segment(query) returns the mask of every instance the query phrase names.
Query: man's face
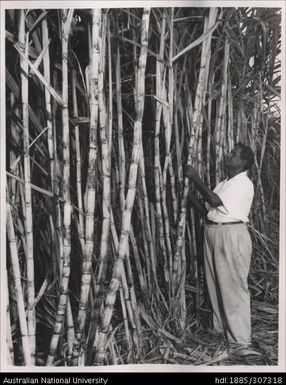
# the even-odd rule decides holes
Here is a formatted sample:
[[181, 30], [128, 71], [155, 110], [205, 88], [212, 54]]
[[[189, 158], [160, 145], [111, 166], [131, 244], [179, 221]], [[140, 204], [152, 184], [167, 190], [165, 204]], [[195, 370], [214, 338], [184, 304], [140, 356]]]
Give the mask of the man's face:
[[244, 168], [246, 164], [246, 160], [241, 159], [240, 152], [241, 154], [241, 149], [238, 147], [234, 147], [233, 149], [227, 158], [226, 163], [227, 167], [233, 169], [237, 170], [242, 169]]

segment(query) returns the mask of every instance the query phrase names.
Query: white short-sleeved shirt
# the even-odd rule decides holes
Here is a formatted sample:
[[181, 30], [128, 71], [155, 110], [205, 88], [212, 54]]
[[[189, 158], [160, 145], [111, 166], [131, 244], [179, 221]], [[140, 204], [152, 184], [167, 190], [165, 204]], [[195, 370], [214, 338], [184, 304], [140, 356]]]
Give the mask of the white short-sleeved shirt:
[[224, 205], [212, 208], [207, 202], [206, 207], [209, 211], [207, 217], [209, 220], [217, 222], [227, 222], [240, 221], [247, 222], [249, 221], [248, 217], [253, 199], [254, 193], [254, 189], [252, 181], [247, 177], [247, 171], [238, 174], [233, 178], [224, 180], [217, 185], [213, 191], [215, 193], [219, 196]]

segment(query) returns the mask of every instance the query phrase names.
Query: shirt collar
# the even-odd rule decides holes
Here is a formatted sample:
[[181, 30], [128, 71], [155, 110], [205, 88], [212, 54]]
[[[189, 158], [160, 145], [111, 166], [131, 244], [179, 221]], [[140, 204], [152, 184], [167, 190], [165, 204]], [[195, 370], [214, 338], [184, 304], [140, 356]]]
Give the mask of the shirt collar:
[[247, 171], [248, 173], [247, 169], [246, 171], [244, 171], [240, 173], [229, 179], [230, 178], [226, 178], [225, 181], [227, 181], [239, 179], [242, 177], [248, 176], [247, 175]]

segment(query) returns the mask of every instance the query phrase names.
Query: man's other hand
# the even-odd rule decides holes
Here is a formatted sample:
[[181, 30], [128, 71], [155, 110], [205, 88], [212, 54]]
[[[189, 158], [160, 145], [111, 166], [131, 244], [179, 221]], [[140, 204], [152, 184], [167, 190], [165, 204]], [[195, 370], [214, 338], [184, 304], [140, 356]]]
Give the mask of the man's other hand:
[[190, 178], [188, 179], [192, 179], [197, 176], [198, 176], [197, 172], [196, 171], [192, 166], [188, 165], [187, 164], [184, 168], [184, 176]]

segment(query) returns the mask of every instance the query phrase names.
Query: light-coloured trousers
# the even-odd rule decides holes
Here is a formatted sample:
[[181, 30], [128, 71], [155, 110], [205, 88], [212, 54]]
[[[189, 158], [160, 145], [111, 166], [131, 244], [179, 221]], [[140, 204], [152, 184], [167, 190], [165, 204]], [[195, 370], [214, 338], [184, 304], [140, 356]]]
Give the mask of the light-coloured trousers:
[[252, 244], [249, 232], [246, 223], [225, 225], [219, 224], [206, 224], [204, 231], [204, 259], [207, 285], [213, 312], [213, 325], [215, 330], [222, 331], [226, 331], [229, 343], [250, 344], [251, 340], [250, 296], [247, 279], [248, 278], [252, 249]]

